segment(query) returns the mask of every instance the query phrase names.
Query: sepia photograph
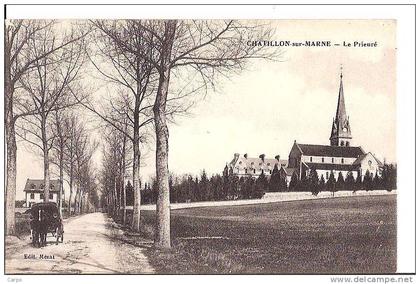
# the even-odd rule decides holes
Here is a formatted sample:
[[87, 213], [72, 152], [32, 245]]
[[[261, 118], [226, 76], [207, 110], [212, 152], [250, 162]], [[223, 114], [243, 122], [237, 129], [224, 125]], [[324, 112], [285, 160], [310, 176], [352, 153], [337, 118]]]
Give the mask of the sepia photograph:
[[360, 274], [394, 274], [399, 272], [399, 217], [397, 202], [401, 190], [415, 194], [413, 189], [400, 187], [398, 140], [397, 85], [397, 20], [393, 18], [373, 19], [261, 19], [142, 18], [6, 18], [4, 22], [4, 269], [5, 275], [134, 274], [223, 274]]

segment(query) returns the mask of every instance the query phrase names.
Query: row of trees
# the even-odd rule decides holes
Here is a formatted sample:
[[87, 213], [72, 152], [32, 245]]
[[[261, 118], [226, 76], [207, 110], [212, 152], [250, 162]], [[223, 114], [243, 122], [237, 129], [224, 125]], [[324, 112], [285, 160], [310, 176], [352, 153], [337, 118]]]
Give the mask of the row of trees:
[[5, 79], [4, 83], [6, 146], [6, 234], [15, 234], [15, 215], [14, 206], [16, 195], [17, 142], [19, 138], [30, 148], [42, 157], [44, 177], [44, 201], [48, 201], [51, 175], [51, 165], [56, 165], [61, 182], [60, 201], [59, 205], [61, 210], [61, 195], [63, 194], [64, 174], [67, 174], [70, 187], [70, 201], [76, 184], [74, 211], [80, 211], [83, 197], [95, 188], [91, 173], [94, 171], [90, 162], [92, 147], [74, 112], [78, 102], [83, 96], [77, 100], [73, 98], [72, 92], [79, 92], [82, 88], [82, 68], [84, 61], [85, 39], [88, 31], [72, 25], [69, 29], [61, 26], [55, 21], [33, 20], [10, 20], [5, 23]]
[[[219, 77], [242, 70], [248, 60], [256, 58], [271, 59], [277, 57], [277, 50], [247, 45], [246, 41], [251, 38], [271, 38], [272, 32], [270, 28], [254, 22], [228, 21], [127, 20], [109, 21], [96, 20], [90, 22], [92, 44], [87, 50], [87, 55], [91, 64], [100, 76], [100, 80], [107, 83], [111, 90], [98, 101], [79, 102], [103, 120], [112, 130], [121, 133], [118, 144], [123, 145], [121, 140], [124, 136], [131, 145], [127, 155], [115, 154], [109, 142], [105, 148], [101, 176], [104, 196], [103, 198], [111, 214], [119, 218], [120, 207], [124, 208], [124, 199], [129, 199], [122, 181], [129, 171], [133, 180], [134, 207], [131, 227], [135, 231], [140, 231], [140, 205], [142, 201], [140, 181], [140, 168], [143, 152], [151, 139], [151, 132], [154, 131], [156, 176], [155, 185], [157, 212], [155, 246], [162, 248], [170, 247], [170, 178], [168, 165], [169, 143], [168, 123], [174, 121], [177, 115], [186, 113], [193, 104], [197, 94], [205, 94], [208, 88], [214, 88]], [[125, 168], [131, 162], [131, 169]]]
[[363, 177], [359, 174], [355, 178], [352, 172], [348, 172], [345, 178], [340, 171], [336, 179], [332, 170], [327, 180], [325, 180], [324, 176], [319, 177], [317, 171], [312, 169], [307, 176], [303, 176], [301, 180], [298, 180], [297, 175], [293, 175], [288, 190], [291, 191], [307, 191], [311, 192], [315, 195], [322, 191], [331, 191], [334, 195], [334, 192], [339, 191], [347, 190], [351, 191], [364, 190], [368, 191], [373, 190], [391, 190], [396, 189], [396, 180], [397, 170], [396, 166], [385, 164], [381, 175], [380, 177], [377, 171], [375, 174], [370, 173], [368, 169]]
[[[328, 191], [333, 192], [346, 190], [350, 191], [365, 190], [388, 190], [396, 189], [396, 167], [393, 165], [385, 165], [383, 169], [381, 177], [377, 174], [373, 176], [368, 170], [363, 179], [358, 175], [355, 179], [351, 172], [344, 178], [341, 172], [337, 175], [337, 180], [332, 172], [329, 175], [329, 179], [325, 180], [323, 176], [319, 177], [315, 170], [311, 170], [308, 176], [299, 181], [296, 174], [294, 175], [288, 188], [285, 178], [284, 179], [279, 173], [277, 166], [273, 169], [272, 175], [269, 178], [262, 173], [257, 179], [251, 176], [245, 177], [239, 177], [233, 174], [233, 171], [226, 166], [222, 175], [217, 174], [213, 175], [209, 178], [204, 169], [199, 177], [194, 177], [191, 175], [186, 175], [179, 177], [171, 174], [170, 181], [170, 202], [175, 203], [245, 199], [262, 198], [265, 192], [285, 192], [290, 191], [299, 192], [311, 192], [315, 195], [322, 191]], [[158, 191], [155, 179], [150, 183], [145, 183], [144, 188], [142, 191], [143, 197], [142, 204], [156, 204]]]

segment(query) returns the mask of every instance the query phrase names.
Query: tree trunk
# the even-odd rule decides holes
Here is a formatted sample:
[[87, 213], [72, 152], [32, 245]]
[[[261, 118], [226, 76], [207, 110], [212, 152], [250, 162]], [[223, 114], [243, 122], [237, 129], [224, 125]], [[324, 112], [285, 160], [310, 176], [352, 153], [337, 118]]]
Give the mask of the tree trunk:
[[58, 204], [59, 208], [60, 216], [62, 216], [63, 212], [62, 195], [64, 190], [63, 189], [63, 149], [61, 146], [60, 153], [59, 170], [60, 171], [59, 176], [60, 174], [60, 185], [58, 197]]
[[5, 210], [6, 216], [5, 220], [6, 224], [6, 235], [15, 235], [15, 210], [16, 188], [16, 168], [17, 152], [16, 139], [14, 125], [8, 121], [11, 118], [6, 118], [6, 133], [7, 153], [6, 192], [6, 206]]
[[44, 114], [45, 113], [42, 113], [41, 124], [41, 131], [43, 147], [43, 154], [44, 174], [44, 202], [48, 202], [49, 200], [50, 179], [49, 162], [49, 152], [47, 140], [46, 127], [46, 118]]
[[71, 210], [72, 199], [73, 191], [73, 183], [72, 168], [70, 171], [70, 175], [69, 179], [70, 179], [69, 183], [70, 191], [69, 198], [68, 209], [68, 213], [70, 217], [72, 213]]
[[13, 111], [13, 96], [14, 90], [12, 85], [11, 74], [10, 47], [6, 45], [7, 41], [5, 40], [5, 79], [4, 83], [5, 99], [5, 117], [6, 151], [6, 182], [5, 219], [5, 231], [6, 235], [15, 235], [15, 210], [16, 188], [16, 170], [17, 152], [15, 126], [15, 121]]
[[169, 144], [168, 146], [169, 133], [167, 125], [165, 112], [170, 78], [170, 64], [172, 47], [176, 28], [176, 21], [165, 21], [165, 33], [162, 45], [162, 49], [160, 65], [160, 73], [158, 89], [153, 109], [154, 113], [154, 117], [156, 137], [156, 177], [158, 190], [157, 207], [157, 217], [155, 241], [155, 246], [159, 248], [171, 248], [170, 237], [170, 211], [169, 188], [169, 177], [168, 160]]
[[[140, 187], [139, 181], [140, 177], [140, 154], [138, 132], [135, 131], [134, 136], [134, 141], [138, 141], [133, 143], [134, 152], [133, 161], [133, 187], [134, 197], [133, 212], [132, 229], [137, 232], [141, 231], [140, 230], [140, 206], [141, 202]], [[137, 140], [136, 138], [137, 135]]]
[[49, 200], [49, 195], [50, 179], [49, 160], [48, 150], [44, 149], [45, 153], [44, 151], [44, 202], [48, 202]]
[[123, 201], [123, 215], [122, 222], [125, 226], [126, 222], [126, 197], [125, 178], [126, 160], [126, 137], [124, 136], [123, 152], [122, 171], [122, 188], [120, 192], [120, 207], [121, 205], [121, 194], [124, 194]]
[[140, 178], [140, 145], [139, 122], [140, 104], [140, 100], [139, 95], [141, 91], [141, 85], [137, 84], [137, 94], [135, 101], [134, 113], [133, 136], [133, 189], [134, 199], [133, 210], [132, 229], [137, 232], [141, 231], [140, 230], [140, 216], [141, 196], [139, 180]]

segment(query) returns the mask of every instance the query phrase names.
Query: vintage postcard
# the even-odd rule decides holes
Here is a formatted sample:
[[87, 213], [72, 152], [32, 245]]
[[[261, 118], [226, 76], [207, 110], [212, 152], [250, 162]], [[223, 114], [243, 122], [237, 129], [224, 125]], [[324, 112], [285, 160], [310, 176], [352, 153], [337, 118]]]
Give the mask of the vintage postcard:
[[396, 19], [186, 19], [100, 19], [93, 17], [84, 19], [28, 19], [6, 18], [4, 24], [5, 241], [4, 272], [8, 275], [55, 274], [392, 274], [399, 272], [397, 202], [400, 193], [397, 125], [397, 26]]

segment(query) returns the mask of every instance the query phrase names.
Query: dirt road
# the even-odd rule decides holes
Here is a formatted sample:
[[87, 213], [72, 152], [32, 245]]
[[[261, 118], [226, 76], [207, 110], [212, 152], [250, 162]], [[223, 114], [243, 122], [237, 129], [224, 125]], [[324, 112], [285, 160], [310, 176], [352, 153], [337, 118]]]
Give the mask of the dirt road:
[[64, 243], [55, 244], [55, 238], [49, 235], [47, 239], [48, 243], [46, 247], [38, 248], [31, 247], [29, 237], [22, 241], [17, 240], [10, 243], [6, 240], [6, 273], [30, 274], [33, 273], [49, 273], [53, 274], [58, 273], [106, 274], [123, 273], [154, 273], [154, 269], [150, 265], [144, 253], [145, 246], [149, 245], [148, 241], [144, 239], [144, 246], [137, 246], [124, 242], [122, 236], [123, 232], [114, 226], [112, 222], [107, 218], [106, 214], [98, 213], [92, 213], [64, 221]]

